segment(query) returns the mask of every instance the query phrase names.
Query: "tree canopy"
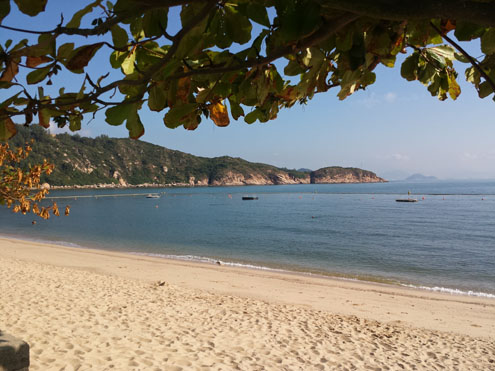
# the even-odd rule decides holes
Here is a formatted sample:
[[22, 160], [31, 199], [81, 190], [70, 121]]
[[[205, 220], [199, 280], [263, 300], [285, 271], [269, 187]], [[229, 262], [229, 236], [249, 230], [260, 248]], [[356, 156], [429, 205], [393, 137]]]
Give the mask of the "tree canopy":
[[[400, 67], [402, 77], [410, 81], [418, 80], [435, 96], [442, 100], [459, 97], [457, 62], [466, 64], [464, 74], [482, 99], [495, 93], [495, 1], [491, 0], [232, 0], [139, 0], [93, 1], [66, 20], [65, 15], [46, 30], [24, 29], [8, 22], [12, 6], [34, 18], [44, 10], [48, 0], [0, 0], [0, 28], [7, 29], [18, 38], [6, 40], [0, 47], [0, 88], [8, 91], [7, 98], [0, 102], [0, 140], [6, 140], [16, 134], [14, 120], [28, 124], [37, 123], [47, 128], [51, 120], [74, 131], [80, 130], [82, 119], [104, 110], [107, 124], [127, 126], [130, 138], [138, 138], [145, 132], [139, 113], [146, 106], [153, 111], [164, 112], [163, 120], [166, 127], [194, 130], [206, 116], [218, 126], [225, 126], [242, 117], [247, 124], [275, 119], [280, 109], [306, 103], [316, 94], [335, 89], [340, 100], [376, 82], [375, 68], [380, 64], [394, 68], [400, 53], [407, 54]], [[62, 70], [80, 77], [80, 89], [68, 92], [57, 75]], [[99, 66], [99, 75], [90, 75], [86, 68], [96, 54], [106, 51], [109, 57], [107, 66]], [[461, 45], [461, 41], [480, 41], [482, 56], [470, 56]], [[39, 35], [36, 43], [21, 39], [25, 33]], [[120, 73], [108, 73], [113, 69]]]

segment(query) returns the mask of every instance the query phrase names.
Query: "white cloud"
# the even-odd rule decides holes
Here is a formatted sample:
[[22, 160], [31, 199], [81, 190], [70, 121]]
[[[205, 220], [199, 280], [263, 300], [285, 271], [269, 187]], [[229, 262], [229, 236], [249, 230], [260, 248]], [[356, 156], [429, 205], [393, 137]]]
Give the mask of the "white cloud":
[[466, 152], [462, 154], [462, 159], [467, 160], [474, 160], [479, 158], [478, 154], [467, 152]]
[[397, 98], [397, 94], [393, 92], [389, 92], [385, 94], [385, 101], [389, 103], [391, 103], [395, 102]]
[[68, 133], [66, 134], [73, 135], [78, 134], [81, 136], [90, 136], [92, 132], [88, 129], [82, 129], [78, 131], [74, 132], [70, 131], [68, 123], [64, 128], [59, 128], [55, 122], [54, 121], [50, 121], [50, 125], [48, 129], [50, 133], [55, 135], [58, 134]]
[[397, 94], [394, 92], [389, 92], [383, 95], [374, 93], [375, 92], [370, 92], [365, 98], [360, 100], [359, 102], [365, 106], [367, 108], [373, 108], [377, 106], [379, 106], [385, 103], [394, 103], [398, 98]]
[[391, 158], [398, 161], [406, 161], [410, 160], [410, 157], [404, 154], [396, 153], [391, 155]]

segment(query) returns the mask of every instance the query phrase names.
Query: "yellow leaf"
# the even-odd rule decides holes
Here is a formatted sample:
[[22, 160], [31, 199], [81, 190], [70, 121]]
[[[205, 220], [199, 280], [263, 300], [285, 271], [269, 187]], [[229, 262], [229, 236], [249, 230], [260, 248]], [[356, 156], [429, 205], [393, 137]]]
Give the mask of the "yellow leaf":
[[221, 103], [219, 102], [208, 106], [208, 108], [210, 112], [210, 116], [216, 125], [220, 127], [224, 127], [228, 126], [230, 122], [226, 107]]

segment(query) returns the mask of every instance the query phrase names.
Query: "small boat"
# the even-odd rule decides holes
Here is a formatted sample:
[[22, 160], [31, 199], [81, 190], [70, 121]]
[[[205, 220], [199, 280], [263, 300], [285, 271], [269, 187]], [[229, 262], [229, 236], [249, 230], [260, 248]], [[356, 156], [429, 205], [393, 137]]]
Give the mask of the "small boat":
[[396, 202], [418, 202], [418, 200], [417, 199], [409, 198], [407, 199], [396, 199]]
[[254, 196], [244, 196], [243, 195], [242, 200], [258, 200], [258, 197]]
[[160, 196], [159, 194], [149, 194], [145, 197], [148, 198], [156, 199], [161, 197]]

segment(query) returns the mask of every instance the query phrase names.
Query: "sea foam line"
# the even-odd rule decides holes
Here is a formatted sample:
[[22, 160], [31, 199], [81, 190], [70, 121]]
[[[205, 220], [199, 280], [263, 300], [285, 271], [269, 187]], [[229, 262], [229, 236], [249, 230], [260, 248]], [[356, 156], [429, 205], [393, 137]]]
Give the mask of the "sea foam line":
[[[196, 262], [211, 264], [216, 264], [220, 263], [220, 265], [243, 268], [253, 269], [273, 272], [290, 273], [295, 273], [310, 276], [328, 277], [346, 281], [364, 281], [358, 278], [338, 276], [319, 274], [315, 274], [311, 272], [295, 271], [280, 269], [257, 265], [224, 261], [218, 259], [214, 259], [206, 257], [191, 255], [178, 255], [154, 253], [130, 252], [135, 255], [155, 257], [176, 260]], [[495, 299], [495, 294], [473, 291], [471, 290], [465, 291], [458, 289], [439, 287], [440, 286], [431, 287], [419, 285], [407, 284], [398, 284], [401, 286], [421, 290], [445, 293], [456, 295], [480, 297], [492, 299]]]
[[219, 259], [214, 259], [206, 257], [191, 255], [175, 255], [169, 254], [149, 253], [135, 252], [131, 252], [131, 254], [135, 255], [155, 257], [174, 260], [188, 261], [204, 263], [213, 264], [218, 264], [228, 266], [246, 268], [259, 270], [279, 272], [289, 273], [292, 272], [288, 270], [272, 268], [264, 266], [248, 264], [240, 263], [233, 262], [223, 261]]
[[454, 295], [460, 295], [480, 297], [486, 298], [495, 299], [495, 294], [481, 292], [471, 291], [473, 290], [464, 291], [459, 289], [455, 289], [436, 286], [432, 287], [424, 286], [420, 286], [409, 284], [401, 284], [401, 286], [412, 288], [436, 292], [446, 293]]

